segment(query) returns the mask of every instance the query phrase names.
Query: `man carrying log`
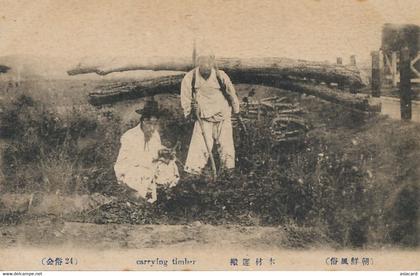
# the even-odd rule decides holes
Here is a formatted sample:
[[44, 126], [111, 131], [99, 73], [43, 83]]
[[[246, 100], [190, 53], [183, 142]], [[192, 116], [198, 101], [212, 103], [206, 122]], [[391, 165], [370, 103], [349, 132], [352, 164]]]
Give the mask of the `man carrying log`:
[[154, 202], [157, 198], [157, 189], [162, 188], [175, 186], [179, 179], [179, 175], [177, 166], [175, 162], [175, 156], [173, 152], [162, 145], [158, 130], [159, 126], [159, 114], [157, 102], [153, 101], [147, 101], [143, 109], [135, 111], [141, 115], [140, 123], [133, 128], [124, 133], [121, 138], [121, 147], [114, 168], [117, 179], [120, 184], [125, 184], [135, 190], [136, 197], [145, 199], [150, 202]]
[[231, 113], [239, 114], [239, 102], [233, 85], [227, 74], [223, 70], [218, 70], [215, 61], [215, 56], [211, 53], [207, 53], [198, 55], [197, 60], [198, 66], [186, 74], [183, 79], [181, 85], [181, 105], [184, 111], [185, 117], [195, 121], [194, 128], [184, 169], [187, 173], [200, 175], [209, 158], [211, 158], [213, 170], [215, 170], [211, 152], [214, 144], [217, 144], [220, 158], [220, 162], [222, 169], [233, 169], [235, 166], [235, 151], [234, 147], [231, 117]]

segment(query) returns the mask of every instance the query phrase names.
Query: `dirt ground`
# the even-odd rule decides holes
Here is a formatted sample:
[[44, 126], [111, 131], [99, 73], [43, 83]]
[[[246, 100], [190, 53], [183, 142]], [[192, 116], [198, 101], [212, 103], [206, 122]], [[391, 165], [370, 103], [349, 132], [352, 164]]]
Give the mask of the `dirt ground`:
[[42, 218], [31, 220], [17, 226], [0, 226], [1, 235], [0, 244], [1, 248], [20, 247], [42, 247], [55, 246], [85, 248], [94, 248], [99, 250], [115, 248], [137, 249], [144, 248], [185, 248], [196, 249], [204, 247], [209, 248], [218, 248], [222, 247], [235, 248], [270, 249], [288, 247], [290, 243], [284, 230], [280, 227], [247, 227], [236, 225], [214, 226], [198, 222], [187, 225], [141, 225], [119, 224], [98, 224], [67, 222], [57, 219]]

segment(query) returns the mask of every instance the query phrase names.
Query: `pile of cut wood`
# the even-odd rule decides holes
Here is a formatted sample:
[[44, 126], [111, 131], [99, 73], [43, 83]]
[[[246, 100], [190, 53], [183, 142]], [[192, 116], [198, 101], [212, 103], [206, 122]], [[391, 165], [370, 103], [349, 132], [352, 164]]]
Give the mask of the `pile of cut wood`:
[[305, 119], [301, 115], [305, 113], [298, 103], [289, 103], [287, 97], [280, 97], [274, 96], [257, 100], [252, 97], [246, 97], [241, 107], [243, 119], [244, 123], [254, 120], [260, 121], [264, 116], [270, 120], [270, 129], [271, 137], [274, 142], [286, 142], [299, 140], [303, 138], [305, 134], [309, 129], [309, 126]]

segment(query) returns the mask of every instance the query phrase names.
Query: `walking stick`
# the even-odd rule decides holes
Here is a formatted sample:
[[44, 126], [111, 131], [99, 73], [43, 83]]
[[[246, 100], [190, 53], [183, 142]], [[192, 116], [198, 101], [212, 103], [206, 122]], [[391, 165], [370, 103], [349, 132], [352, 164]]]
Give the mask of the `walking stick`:
[[[209, 157], [211, 162], [211, 166], [213, 174], [213, 180], [216, 180], [217, 176], [217, 172], [214, 158], [212, 153], [212, 149], [209, 146], [207, 139], [206, 132], [205, 134], [203, 123], [199, 115], [199, 113], [198, 109], [195, 109], [195, 115], [198, 121], [201, 131]], [[194, 103], [197, 103], [196, 96], [194, 92], [193, 94], [194, 98], [192, 99], [196, 102]]]

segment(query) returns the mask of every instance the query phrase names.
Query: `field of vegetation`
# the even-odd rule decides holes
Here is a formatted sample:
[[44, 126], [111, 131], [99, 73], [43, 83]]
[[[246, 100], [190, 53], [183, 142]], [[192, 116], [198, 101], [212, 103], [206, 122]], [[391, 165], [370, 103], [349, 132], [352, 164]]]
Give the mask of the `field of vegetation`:
[[[267, 118], [247, 123], [247, 135], [235, 128], [237, 168], [233, 174], [223, 174], [212, 184], [206, 175], [199, 178], [184, 177], [176, 187], [160, 192], [158, 201], [153, 204], [132, 200], [129, 187], [117, 184], [113, 170], [121, 134], [136, 123], [137, 117], [133, 111], [144, 102], [140, 99], [97, 109], [87, 104], [86, 95], [96, 83], [87, 81], [42, 81], [22, 84], [9, 90], [3, 97], [2, 112], [0, 116], [2, 157], [1, 170], [1, 194], [32, 194], [40, 202], [45, 195], [56, 194], [67, 196], [99, 195], [113, 199], [89, 211], [74, 212], [59, 217], [65, 221], [102, 224], [188, 224], [233, 225], [282, 227], [294, 247], [300, 247], [320, 240], [336, 247], [381, 247], [387, 245], [417, 247], [419, 242], [420, 154], [420, 124], [396, 122], [378, 115], [361, 113], [308, 96], [262, 86], [237, 85], [238, 93], [242, 97], [254, 88], [257, 97], [278, 96], [287, 97], [289, 102], [299, 103], [305, 110], [305, 119], [310, 123], [310, 130], [302, 140], [294, 143], [278, 143], [270, 139]], [[156, 97], [163, 109], [162, 136], [167, 147], [182, 142], [177, 154], [179, 167], [182, 171], [193, 126], [181, 116], [178, 96], [166, 94]], [[3, 201], [0, 205], [0, 222], [5, 225], [18, 224], [31, 217], [28, 211], [10, 213]]]

